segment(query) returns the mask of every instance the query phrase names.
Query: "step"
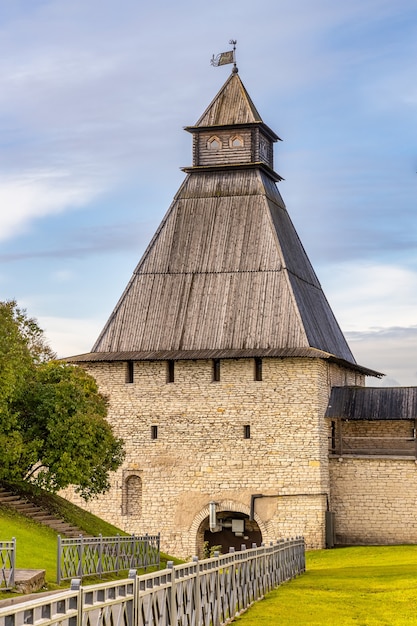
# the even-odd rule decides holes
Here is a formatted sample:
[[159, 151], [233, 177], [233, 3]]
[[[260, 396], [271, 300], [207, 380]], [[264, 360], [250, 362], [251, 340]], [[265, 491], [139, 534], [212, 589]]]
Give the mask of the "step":
[[39, 510], [39, 507], [30, 503], [21, 502], [17, 502], [12, 505], [14, 509], [19, 511], [34, 510], [34, 509]]
[[33, 520], [51, 528], [64, 536], [74, 538], [83, 535], [81, 529], [68, 523], [61, 518], [56, 517], [45, 509], [31, 502], [24, 498], [12, 493], [0, 486], [0, 503], [10, 507]]
[[7, 503], [15, 502], [17, 503], [21, 501], [23, 500], [18, 496], [16, 496], [12, 494], [7, 493], [5, 494], [1, 494], [0, 492], [0, 502]]

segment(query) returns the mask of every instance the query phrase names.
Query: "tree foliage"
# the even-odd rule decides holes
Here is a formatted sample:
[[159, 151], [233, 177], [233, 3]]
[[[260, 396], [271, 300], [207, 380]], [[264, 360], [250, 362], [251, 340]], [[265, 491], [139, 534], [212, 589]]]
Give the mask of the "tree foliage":
[[47, 344], [42, 331], [35, 320], [30, 318], [13, 301], [0, 303], [0, 449], [4, 452], [0, 469], [0, 479], [12, 481], [29, 480], [53, 492], [72, 484], [85, 499], [106, 491], [109, 487], [109, 474], [120, 466], [123, 459], [123, 448], [122, 441], [114, 437], [110, 424], [106, 421], [107, 411], [107, 400], [98, 390], [95, 380], [81, 368], [50, 359], [55, 356]]

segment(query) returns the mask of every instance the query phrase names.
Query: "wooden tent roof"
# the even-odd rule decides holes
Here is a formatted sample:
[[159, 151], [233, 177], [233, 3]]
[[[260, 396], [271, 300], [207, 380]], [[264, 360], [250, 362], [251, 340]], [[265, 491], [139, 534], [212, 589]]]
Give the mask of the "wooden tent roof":
[[262, 123], [263, 121], [237, 73], [232, 73], [195, 125], [195, 128], [202, 127], [224, 126], [231, 125], [254, 123]]
[[[163, 354], [165, 358], [203, 358], [203, 354], [221, 354], [223, 358], [242, 356], [270, 356], [274, 353], [290, 356], [296, 353], [323, 358], [333, 358], [367, 374], [379, 374], [358, 366], [339, 327], [291, 221], [275, 182], [279, 176], [258, 162], [232, 163], [227, 167], [187, 168], [188, 175], [144, 254], [124, 292], [90, 353], [70, 359], [75, 361], [124, 359], [130, 354], [142, 359]], [[232, 74], [195, 126], [186, 129], [199, 134], [202, 128], [247, 128], [255, 138], [259, 126], [272, 142], [278, 138], [264, 124], [237, 74]]]
[[213, 100], [199, 119], [194, 126], [189, 126], [184, 129], [192, 132], [201, 129], [232, 126], [251, 125], [262, 125], [262, 127], [271, 137], [275, 142], [279, 138], [263, 121], [241, 80], [237, 73], [232, 73]]
[[417, 387], [333, 387], [325, 417], [336, 419], [355, 420], [417, 420]]

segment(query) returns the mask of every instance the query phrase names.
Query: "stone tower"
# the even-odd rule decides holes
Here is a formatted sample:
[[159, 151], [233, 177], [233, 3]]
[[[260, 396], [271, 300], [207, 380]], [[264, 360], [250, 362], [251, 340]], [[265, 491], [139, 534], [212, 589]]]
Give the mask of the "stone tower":
[[308, 547], [324, 547], [329, 492], [328, 429], [324, 417], [332, 386], [362, 385], [365, 375], [377, 374], [356, 364], [291, 221], [276, 184], [282, 178], [274, 171], [273, 145], [279, 138], [263, 121], [237, 73], [233, 72], [195, 125], [186, 128], [193, 138], [193, 161], [176, 196], [91, 352], [67, 359], [84, 367], [97, 378], [100, 390], [110, 397], [109, 418], [117, 435], [124, 438], [127, 456], [123, 467], [114, 475], [112, 490], [88, 508], [129, 532], [161, 533], [162, 550], [178, 556], [201, 555], [204, 543], [227, 547], [304, 534]]

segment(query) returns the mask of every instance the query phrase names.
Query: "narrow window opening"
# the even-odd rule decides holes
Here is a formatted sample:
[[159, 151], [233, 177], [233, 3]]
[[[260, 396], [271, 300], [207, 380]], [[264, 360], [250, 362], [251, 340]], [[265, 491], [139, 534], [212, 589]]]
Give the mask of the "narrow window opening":
[[251, 438], [250, 425], [244, 425], [244, 437], [245, 439], [249, 439]]
[[167, 362], [167, 383], [173, 383], [175, 379], [175, 362], [171, 360], [170, 360], [168, 361]]
[[133, 383], [134, 381], [134, 362], [132, 361], [127, 361], [126, 366], [126, 378], [125, 382], [128, 383]]
[[156, 440], [158, 437], [158, 426], [156, 425], [152, 425], [151, 428], [151, 439]]
[[257, 357], [254, 361], [255, 361], [255, 381], [262, 381], [262, 358]]
[[219, 382], [220, 380], [220, 359], [213, 359], [213, 382]]

